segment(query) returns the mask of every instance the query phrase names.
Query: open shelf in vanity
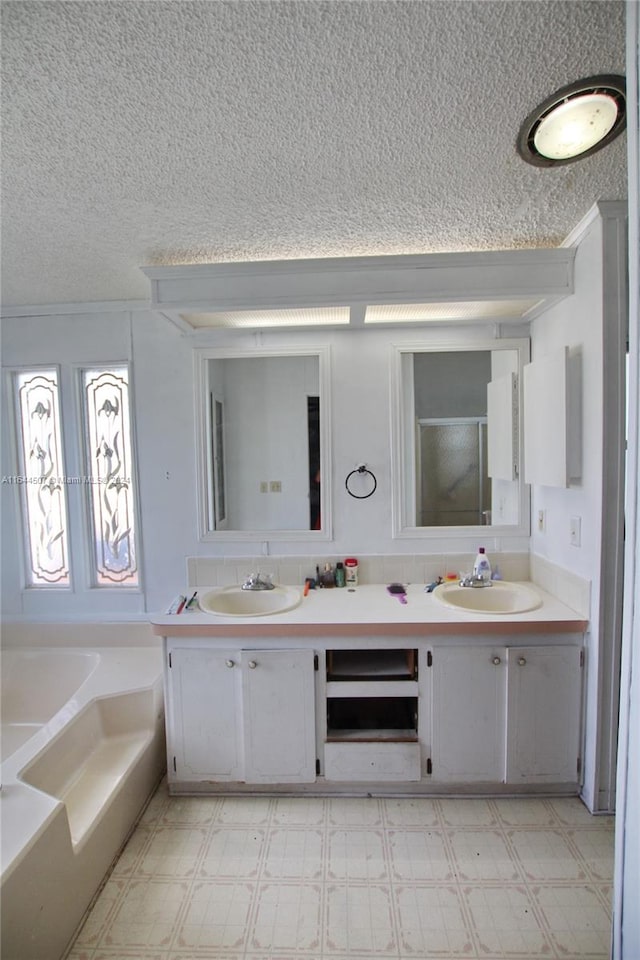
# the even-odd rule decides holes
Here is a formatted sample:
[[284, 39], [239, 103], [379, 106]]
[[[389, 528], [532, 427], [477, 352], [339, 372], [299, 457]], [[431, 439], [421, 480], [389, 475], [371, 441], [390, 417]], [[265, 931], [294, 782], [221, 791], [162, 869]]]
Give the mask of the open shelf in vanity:
[[330, 649], [326, 651], [326, 706], [325, 779], [420, 779], [420, 750], [418, 734], [418, 651], [414, 649], [383, 648], [379, 649]]
[[366, 649], [344, 650], [327, 650], [326, 659], [327, 683], [333, 682], [383, 680], [417, 680], [418, 661], [417, 650], [413, 649]]

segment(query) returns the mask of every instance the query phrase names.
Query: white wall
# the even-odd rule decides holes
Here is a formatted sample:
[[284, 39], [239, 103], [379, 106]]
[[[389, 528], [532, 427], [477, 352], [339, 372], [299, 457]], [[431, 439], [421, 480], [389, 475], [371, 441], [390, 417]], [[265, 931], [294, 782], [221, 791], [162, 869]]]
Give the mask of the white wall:
[[[87, 313], [24, 317], [2, 321], [3, 366], [12, 367], [48, 364], [60, 365], [61, 414], [63, 421], [62, 433], [67, 476], [83, 476], [80, 435], [69, 426], [78, 420], [78, 390], [76, 375], [78, 366], [128, 362], [132, 355], [131, 333], [132, 317], [128, 311], [110, 312], [99, 308]], [[91, 586], [88, 570], [90, 559], [79, 549], [77, 536], [70, 545], [70, 565], [75, 587], [73, 591], [53, 588], [20, 590], [24, 567], [17, 512], [21, 489], [9, 483], [2, 483], [2, 603], [4, 616], [18, 615], [51, 617], [84, 616], [99, 612], [118, 617], [138, 614], [144, 610], [143, 590], [97, 590]], [[4, 382], [2, 422], [2, 476], [18, 474], [12, 439], [12, 405], [8, 382]], [[87, 487], [69, 484], [66, 491], [69, 503], [70, 528], [77, 530], [82, 523], [82, 499]]]
[[[393, 540], [391, 523], [390, 412], [390, 372], [393, 344], [423, 342], [452, 343], [462, 335], [452, 330], [368, 330], [261, 333], [263, 347], [330, 345], [332, 475], [325, 480], [333, 485], [333, 538], [330, 542], [311, 539], [293, 542], [198, 542], [197, 517], [193, 341], [148, 309], [127, 312], [7, 318], [3, 319], [4, 365], [35, 364], [56, 360], [64, 364], [83, 361], [131, 360], [137, 446], [143, 591], [136, 601], [138, 612], [161, 610], [186, 582], [186, 557], [256, 556], [263, 553], [337, 558], [354, 554], [439, 554], [452, 548], [446, 537], [436, 540]], [[133, 612], [121, 592], [89, 591], [52, 599], [49, 590], [21, 592], [12, 493], [3, 487], [3, 611], [6, 617], [37, 613], [54, 618], [98, 614], [124, 618]], [[376, 494], [367, 500], [354, 500], [344, 488], [347, 474], [364, 461], [379, 480]], [[527, 551], [528, 538], [485, 537], [487, 551]], [[223, 334], [215, 345], [255, 347], [254, 333]], [[476, 536], [455, 541], [456, 553], [476, 554]], [[461, 333], [465, 340], [487, 337], [487, 331], [468, 328]], [[28, 609], [36, 594], [37, 609]]]
[[[613, 712], [615, 670], [609, 661], [615, 654], [613, 637], [604, 631], [601, 619], [601, 559], [605, 542], [603, 538], [603, 463], [605, 430], [614, 431], [614, 424], [604, 424], [605, 388], [603, 361], [605, 338], [617, 343], [617, 334], [611, 322], [608, 264], [617, 256], [624, 266], [621, 249], [611, 249], [609, 223], [624, 224], [624, 219], [603, 217], [597, 212], [588, 219], [578, 241], [575, 265], [575, 294], [547, 311], [531, 323], [531, 348], [533, 361], [567, 345], [571, 353], [580, 357], [582, 417], [570, 427], [579, 434], [582, 456], [582, 477], [565, 489], [532, 485], [532, 523], [531, 552], [591, 581], [591, 620], [587, 638], [586, 746], [584, 773], [584, 798], [591, 809], [610, 809], [615, 801], [612, 780], [615, 730], [606, 712]], [[570, 543], [570, 521], [573, 516], [581, 520], [581, 541], [579, 547]], [[538, 511], [544, 511], [544, 531], [538, 530]], [[616, 559], [612, 554], [603, 561], [615, 567]], [[626, 302], [623, 289], [613, 295]], [[621, 406], [616, 420], [621, 420]]]
[[640, 463], [640, 138], [640, 7], [635, 1], [627, 3], [627, 62], [629, 201], [629, 397], [628, 480], [626, 503], [627, 537], [625, 557], [625, 607], [624, 611], [618, 766], [618, 814], [616, 818], [616, 845], [614, 888], [613, 960], [633, 960], [640, 956], [640, 912], [638, 908], [638, 891], [640, 880], [640, 708], [640, 533], [640, 503], [637, 480]]

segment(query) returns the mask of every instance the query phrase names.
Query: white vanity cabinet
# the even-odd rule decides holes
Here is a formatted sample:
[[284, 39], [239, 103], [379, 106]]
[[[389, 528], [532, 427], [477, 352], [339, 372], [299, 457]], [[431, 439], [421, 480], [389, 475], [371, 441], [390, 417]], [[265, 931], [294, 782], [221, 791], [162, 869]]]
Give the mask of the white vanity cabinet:
[[433, 780], [451, 782], [501, 782], [504, 777], [505, 715], [504, 678], [505, 648], [500, 645], [491, 646], [474, 644], [473, 646], [444, 646], [434, 648], [432, 656], [432, 734], [431, 767]]
[[578, 783], [580, 770], [580, 726], [583, 659], [580, 646], [569, 644], [523, 646], [479, 643], [467, 646], [435, 647], [433, 653], [432, 741], [432, 774], [434, 781], [452, 782], [559, 783]]
[[205, 641], [197, 642], [168, 638], [166, 644], [166, 691], [168, 774], [170, 784], [195, 784], [204, 782], [301, 783], [313, 781], [316, 775], [314, 679], [314, 651], [305, 649], [243, 649], [234, 644], [224, 648]]
[[170, 793], [281, 792], [299, 787], [304, 795], [375, 791], [421, 796], [437, 793], [521, 793], [542, 788], [556, 794], [579, 791], [582, 728], [583, 656], [583, 622], [537, 623], [447, 623], [442, 631], [434, 623], [413, 621], [404, 629], [387, 622], [311, 624], [279, 631], [262, 624], [225, 627], [188, 621], [178, 624], [167, 616], [175, 633], [164, 634], [166, 726]]
[[524, 782], [537, 783], [564, 782], [578, 782], [580, 772], [580, 729], [583, 651], [573, 645], [511, 647], [507, 654], [506, 780], [510, 783]]

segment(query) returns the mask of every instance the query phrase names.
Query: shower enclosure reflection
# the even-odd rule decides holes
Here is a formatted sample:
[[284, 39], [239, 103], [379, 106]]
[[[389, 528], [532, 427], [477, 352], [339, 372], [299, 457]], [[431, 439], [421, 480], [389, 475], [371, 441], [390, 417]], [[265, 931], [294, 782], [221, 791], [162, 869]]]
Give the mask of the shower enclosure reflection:
[[519, 373], [528, 356], [528, 341], [499, 341], [476, 344], [394, 348], [394, 536], [441, 536], [444, 532], [463, 535], [489, 528], [518, 534], [527, 528], [526, 492], [519, 476], [521, 433]]

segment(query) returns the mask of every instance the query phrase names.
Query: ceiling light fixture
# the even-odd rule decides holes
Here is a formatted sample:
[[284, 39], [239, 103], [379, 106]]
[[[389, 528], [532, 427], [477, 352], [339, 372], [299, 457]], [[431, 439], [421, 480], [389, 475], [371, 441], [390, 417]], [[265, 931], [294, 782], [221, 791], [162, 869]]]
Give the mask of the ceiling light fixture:
[[518, 152], [525, 161], [533, 165], [548, 167], [566, 164], [590, 155], [603, 148], [625, 129], [626, 124], [625, 77], [617, 75], [598, 75], [575, 82], [560, 89], [549, 97], [526, 118], [519, 132], [517, 143]]

